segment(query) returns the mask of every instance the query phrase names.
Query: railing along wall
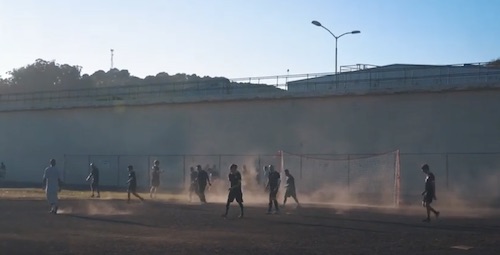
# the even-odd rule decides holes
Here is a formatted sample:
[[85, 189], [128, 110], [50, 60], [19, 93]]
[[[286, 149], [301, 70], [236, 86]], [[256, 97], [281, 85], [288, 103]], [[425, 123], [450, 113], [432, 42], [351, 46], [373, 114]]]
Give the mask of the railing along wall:
[[417, 66], [394, 68], [374, 68], [362, 70], [355, 72], [346, 72], [335, 75], [331, 73], [299, 74], [255, 77], [231, 79], [212, 79], [208, 81], [179, 82], [175, 83], [106, 87], [81, 89], [0, 94], [0, 111], [39, 109], [108, 106], [119, 104], [131, 105], [135, 104], [174, 103], [260, 98], [264, 99], [326, 95], [364, 94], [377, 93], [392, 93], [422, 91], [462, 90], [469, 89], [500, 88], [500, 68], [487, 68], [482, 64], [454, 66]]

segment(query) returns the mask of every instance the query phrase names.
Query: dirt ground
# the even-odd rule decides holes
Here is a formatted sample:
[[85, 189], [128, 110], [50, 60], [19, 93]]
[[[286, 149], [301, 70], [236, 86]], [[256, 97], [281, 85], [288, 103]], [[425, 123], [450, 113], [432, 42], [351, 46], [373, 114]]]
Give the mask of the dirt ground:
[[[232, 204], [229, 217], [225, 219], [221, 217], [225, 206], [219, 202], [203, 205], [181, 201], [146, 200], [143, 204], [135, 200], [129, 205], [122, 199], [92, 199], [62, 198], [61, 203], [61, 213], [57, 215], [49, 214], [46, 202], [39, 198], [21, 197], [0, 197], [0, 255], [31, 254], [117, 254], [124, 255], [163, 254], [343, 254], [500, 254], [500, 215], [495, 213], [481, 215], [472, 213], [467, 216], [461, 216], [453, 211], [441, 207], [442, 217], [429, 223], [422, 223], [424, 208], [380, 209], [362, 207], [348, 208], [342, 206], [324, 207], [309, 205], [296, 209], [293, 203], [276, 215], [266, 215], [266, 203], [247, 205], [246, 218], [238, 219], [239, 209], [236, 203]], [[451, 246], [462, 246], [457, 249]]]

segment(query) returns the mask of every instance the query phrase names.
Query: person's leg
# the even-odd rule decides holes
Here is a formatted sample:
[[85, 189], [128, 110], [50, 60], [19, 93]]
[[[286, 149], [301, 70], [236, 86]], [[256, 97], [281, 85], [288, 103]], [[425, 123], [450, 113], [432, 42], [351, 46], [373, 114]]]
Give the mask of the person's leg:
[[51, 211], [53, 214], [57, 214], [58, 208], [58, 191], [54, 190], [55, 191], [50, 191], [50, 195]]
[[201, 185], [199, 186], [200, 200], [201, 202], [206, 203], [205, 191], [206, 185]]
[[268, 211], [267, 213], [270, 214], [272, 210], [272, 204], [273, 202], [272, 197], [272, 193], [270, 190], [269, 196]]
[[243, 202], [241, 201], [237, 201], [240, 207], [240, 216], [238, 217], [243, 218], [244, 214], [244, 209]]
[[275, 196], [274, 200], [275, 212], [279, 212], [279, 205], [277, 200]]
[[150, 189], [150, 198], [153, 198], [154, 186], [151, 186]]
[[430, 211], [431, 211], [436, 215], [434, 216], [438, 217], [440, 213], [438, 213], [440, 212], [436, 210], [429, 204], [428, 206]]
[[228, 195], [228, 196], [225, 208], [225, 213], [221, 216], [225, 217], [227, 216], [229, 209], [230, 205], [234, 200], [234, 194], [230, 191]]
[[424, 220], [429, 221], [430, 221], [430, 206], [427, 202], [426, 204], [426, 210], [427, 218]]
[[51, 190], [46, 190], [46, 197], [47, 201], [50, 206], [50, 211], [48, 212], [53, 213], [54, 211], [54, 196], [53, 192], [49, 191]]
[[135, 196], [141, 200], [141, 201], [145, 200], [135, 191], [133, 193], [134, 197]]
[[[50, 211], [49, 209], [49, 213], [53, 213], [54, 209], [54, 205], [51, 201], [51, 200], [48, 199], [47, 202], [48, 200]], [[47, 193], [47, 198], [49, 198], [49, 196]]]
[[95, 188], [97, 192], [97, 198], [100, 198], [100, 188], [98, 183], [96, 183], [96, 187]]
[[295, 201], [297, 204], [298, 205], [300, 206], [300, 204], [296, 195], [297, 194], [293, 194], [292, 196]]
[[[272, 191], [271, 194], [271, 198], [273, 205], [274, 203], [275, 211], [277, 212], [279, 211], [277, 197], [277, 191], [275, 190], [276, 191]], [[272, 204], [271, 207], [272, 209]]]
[[94, 183], [92, 183], [90, 184], [91, 194], [92, 199], [94, 196]]
[[238, 217], [243, 218], [244, 214], [243, 196], [243, 195], [241, 192], [238, 194], [237, 201], [240, 207], [240, 216]]
[[131, 191], [132, 190], [128, 189], [127, 194], [127, 202], [130, 203], [130, 201], [131, 195], [130, 197], [131, 193]]
[[58, 210], [58, 198], [56, 193], [56, 198], [54, 204], [54, 209], [53, 213], [56, 214], [57, 214]]
[[431, 208], [430, 203], [433, 201], [428, 198], [430, 197], [424, 197], [424, 205], [426, 209], [426, 213], [427, 217], [422, 221], [426, 222], [430, 222], [430, 214]]
[[225, 210], [225, 214], [224, 212], [223, 217], [226, 217], [228, 213], [230, 205], [230, 203], [231, 203], [229, 199], [228, 199], [226, 203]]

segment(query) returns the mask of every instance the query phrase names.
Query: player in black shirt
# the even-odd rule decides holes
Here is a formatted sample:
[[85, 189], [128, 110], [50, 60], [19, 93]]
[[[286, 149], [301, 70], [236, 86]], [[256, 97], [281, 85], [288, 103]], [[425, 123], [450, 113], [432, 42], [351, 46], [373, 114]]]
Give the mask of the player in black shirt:
[[277, 198], [277, 194], [279, 189], [280, 183], [280, 174], [276, 171], [275, 170], [273, 165], [269, 165], [269, 172], [268, 181], [266, 187], [266, 191], [268, 188], [269, 192], [269, 195], [268, 214], [271, 214], [272, 210], [272, 206], [274, 202], [275, 208], [275, 213], [279, 213], [279, 210]]
[[137, 194], [136, 190], [137, 186], [137, 181], [135, 172], [132, 165], [129, 165], [128, 168], [128, 172], [129, 172], [127, 184], [128, 184], [127, 201], [129, 204], [130, 202], [130, 195], [131, 193], [142, 201], [144, 200], [141, 196]]
[[90, 164], [91, 170], [89, 175], [86, 179], [86, 181], [91, 181], [91, 186], [90, 184], [91, 192], [91, 197], [94, 197], [94, 191], [98, 192], [97, 193], [97, 198], [100, 198], [99, 179], [99, 170], [94, 163], [92, 163]]
[[154, 162], [154, 166], [152, 167], [151, 176], [151, 181], [150, 196], [151, 198], [156, 197], [156, 193], [158, 188], [160, 184], [160, 173], [162, 172], [159, 167], [160, 163], [158, 160], [155, 160]]
[[197, 180], [198, 176], [198, 172], [193, 168], [195, 167], [191, 167], [190, 170], [190, 179], [189, 196], [189, 200], [191, 203], [192, 199], [192, 195], [193, 193], [198, 194], [198, 182]]
[[243, 197], [242, 193], [241, 180], [241, 175], [239, 171], [237, 169], [237, 165], [233, 163], [230, 167], [230, 172], [228, 176], [230, 183], [231, 187], [229, 189], [228, 200], [227, 198], [226, 209], [225, 214], [221, 215], [224, 217], [227, 217], [228, 212], [230, 204], [231, 203], [235, 200], [236, 200], [240, 207], [241, 212], [239, 218], [243, 218], [244, 214]]
[[205, 190], [208, 183], [211, 187], [211, 184], [210, 179], [208, 174], [207, 171], [202, 168], [201, 165], [198, 165], [197, 168], [198, 174], [197, 178], [198, 184], [198, 193], [200, 200], [202, 203], [206, 203]]
[[283, 205], [284, 206], [286, 205], [287, 199], [288, 197], [292, 197], [295, 201], [297, 203], [297, 207], [300, 207], [300, 205], [296, 195], [295, 180], [293, 176], [290, 173], [288, 169], [285, 169], [286, 182], [285, 187], [286, 188]]
[[435, 178], [434, 174], [430, 171], [428, 164], [424, 164], [421, 169], [426, 175], [427, 176], [425, 180], [425, 189], [422, 193], [423, 199], [422, 203], [425, 208], [426, 206], [427, 218], [422, 221], [426, 222], [430, 222], [430, 213], [431, 211], [435, 214], [436, 218], [439, 217], [440, 212], [435, 210], [430, 204], [431, 204], [433, 200], [436, 200], [435, 179]]

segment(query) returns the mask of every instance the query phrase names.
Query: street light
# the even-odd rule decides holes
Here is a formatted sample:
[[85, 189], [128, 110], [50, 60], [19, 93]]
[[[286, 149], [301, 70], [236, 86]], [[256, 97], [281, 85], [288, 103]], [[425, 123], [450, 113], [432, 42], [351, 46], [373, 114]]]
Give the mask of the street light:
[[311, 23], [317, 26], [321, 27], [328, 31], [335, 39], [335, 74], [337, 74], [337, 54], [338, 50], [337, 49], [337, 40], [341, 37], [347, 34], [358, 34], [361, 32], [358, 30], [356, 30], [344, 33], [339, 36], [335, 36], [329, 29], [325, 27], [319, 22], [315, 20]]

